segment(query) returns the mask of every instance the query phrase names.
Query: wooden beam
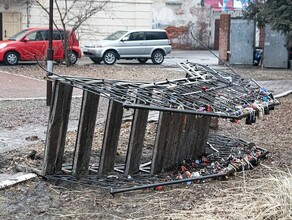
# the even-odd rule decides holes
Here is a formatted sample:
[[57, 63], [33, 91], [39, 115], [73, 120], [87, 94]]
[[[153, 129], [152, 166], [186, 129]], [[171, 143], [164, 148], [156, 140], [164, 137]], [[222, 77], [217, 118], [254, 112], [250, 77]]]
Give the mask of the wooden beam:
[[167, 129], [167, 134], [166, 138], [161, 141], [164, 141], [166, 145], [164, 154], [163, 155], [163, 169], [168, 168], [172, 166], [178, 162], [177, 159], [177, 154], [180, 149], [180, 144], [179, 146], [180, 141], [184, 124], [184, 114], [178, 113], [168, 113], [168, 119], [163, 122], [165, 122], [164, 129]]
[[72, 95], [73, 86], [68, 85], [63, 83], [59, 81], [55, 81], [54, 85], [53, 98], [50, 111], [47, 133], [45, 150], [44, 155], [44, 160], [42, 168], [42, 175], [46, 175], [53, 174], [60, 171], [62, 166], [66, 135], [67, 131]]
[[80, 116], [77, 134], [73, 164], [72, 174], [77, 177], [81, 177], [82, 176], [87, 175], [91, 152], [95, 126], [100, 95], [95, 94], [84, 90], [83, 95]]
[[205, 151], [206, 145], [207, 147], [207, 142], [209, 134], [210, 125], [211, 121], [211, 117], [210, 117], [203, 116], [199, 118], [200, 122], [198, 123], [200, 124], [199, 129], [200, 127], [198, 134], [200, 137], [200, 139], [198, 139], [196, 147], [196, 153], [193, 154], [193, 157], [196, 157], [202, 155]]
[[186, 159], [191, 159], [192, 157], [192, 152], [195, 151], [196, 141], [200, 138], [197, 133], [199, 125], [197, 119], [197, 115], [186, 114], [185, 113], [183, 122], [184, 124], [180, 140], [179, 146], [179, 151], [177, 154], [177, 162], [181, 162]]
[[129, 141], [127, 152], [124, 175], [128, 176], [129, 174], [133, 174], [139, 172], [140, 162], [142, 154], [145, 133], [147, 125], [148, 114], [149, 112], [148, 110], [140, 109], [135, 109], [134, 112]]
[[119, 137], [122, 122], [123, 110], [123, 105], [120, 103], [110, 100], [108, 110], [103, 141], [100, 159], [99, 164], [99, 168], [98, 175], [103, 175], [108, 173], [114, 171], [115, 156], [116, 156]]
[[166, 150], [167, 146], [168, 136], [168, 130], [170, 126], [169, 127], [170, 112], [160, 112], [159, 114], [157, 130], [155, 139], [153, 156], [151, 166], [151, 174], [154, 174], [160, 172], [163, 168], [164, 158], [164, 154]]
[[[126, 159], [124, 173], [126, 177], [130, 174], [138, 173], [139, 171], [143, 148], [144, 143], [144, 139], [147, 126], [149, 111], [150, 110], [140, 109], [134, 109], [133, 119], [132, 122], [130, 135]], [[150, 90], [143, 94], [143, 91], [137, 91], [140, 93], [146, 96], [147, 97], [151, 97], [152, 93], [152, 89], [150, 92]], [[136, 103], [141, 105], [142, 101], [137, 99]]]

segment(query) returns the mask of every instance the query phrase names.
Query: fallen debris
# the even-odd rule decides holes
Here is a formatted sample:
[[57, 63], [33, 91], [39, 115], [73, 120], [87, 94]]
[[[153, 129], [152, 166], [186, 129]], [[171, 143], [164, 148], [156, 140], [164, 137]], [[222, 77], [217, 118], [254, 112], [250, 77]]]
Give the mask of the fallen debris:
[[222, 135], [210, 135], [208, 145], [206, 149], [206, 154], [195, 160], [184, 160], [178, 167], [178, 174], [172, 177], [167, 176], [163, 182], [118, 189], [111, 189], [111, 194], [114, 195], [120, 193], [150, 188], [154, 188], [161, 191], [163, 186], [185, 183], [188, 185], [201, 182], [208, 179], [216, 179], [223, 180], [234, 174], [236, 172], [252, 169], [254, 166], [258, 165], [261, 159], [265, 159], [269, 153], [267, 150], [257, 146], [253, 143], [250, 143], [241, 139], [230, 138]]
[[37, 177], [37, 175], [33, 173], [28, 173], [26, 174], [22, 173], [18, 173], [13, 175], [5, 174], [0, 174], [0, 189], [3, 189], [24, 181]]

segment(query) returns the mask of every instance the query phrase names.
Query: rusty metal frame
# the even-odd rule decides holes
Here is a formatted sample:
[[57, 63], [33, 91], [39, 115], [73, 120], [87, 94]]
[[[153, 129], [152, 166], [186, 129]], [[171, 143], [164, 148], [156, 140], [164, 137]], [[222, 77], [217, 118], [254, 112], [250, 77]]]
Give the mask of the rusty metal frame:
[[[186, 71], [186, 77], [183, 78], [151, 83], [145, 82], [133, 82], [129, 81], [89, 78], [65, 76], [54, 74], [49, 77], [53, 80], [58, 80], [77, 88], [95, 93], [114, 101], [122, 103], [124, 108], [132, 108], [173, 112], [199, 115], [235, 119], [240, 119], [248, 116], [252, 110], [251, 107], [255, 102], [258, 105], [272, 107], [280, 103], [269, 93], [261, 94], [261, 86], [254, 80], [245, 79], [233, 72], [228, 72], [220, 70], [216, 70], [208, 66], [186, 61], [178, 64], [180, 67]], [[266, 96], [266, 100], [262, 101], [264, 96]], [[140, 100], [139, 105], [135, 101]], [[206, 109], [209, 105], [210, 109]]]

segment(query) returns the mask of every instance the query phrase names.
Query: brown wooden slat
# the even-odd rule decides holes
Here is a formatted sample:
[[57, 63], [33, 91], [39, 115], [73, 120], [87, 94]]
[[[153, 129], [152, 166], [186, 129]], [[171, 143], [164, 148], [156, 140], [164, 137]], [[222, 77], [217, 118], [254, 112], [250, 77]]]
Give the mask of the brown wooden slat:
[[190, 140], [194, 143], [193, 144], [190, 150], [189, 155], [190, 155], [189, 159], [193, 159], [197, 158], [198, 154], [199, 143], [202, 137], [201, 136], [201, 121], [200, 117], [202, 116], [195, 116], [193, 120], [193, 123], [189, 135], [188, 133], [189, 137], [193, 140]]
[[[146, 129], [148, 120], [149, 110], [141, 109], [135, 109], [134, 111], [132, 123], [131, 127], [131, 131], [129, 141], [127, 152], [124, 174], [127, 176], [130, 174], [138, 173], [139, 171], [143, 148]], [[147, 96], [147, 97], [151, 97], [152, 93], [152, 91], [150, 90], [146, 92], [143, 92], [139, 90], [138, 93], [140, 93]], [[137, 98], [136, 103], [139, 104], [143, 103], [143, 101], [138, 99]]]
[[165, 126], [169, 117], [167, 112], [160, 112], [159, 115], [157, 130], [155, 139], [153, 156], [151, 164], [151, 174], [154, 174], [160, 172], [163, 168], [163, 159], [164, 153], [166, 149], [166, 139], [168, 131]]
[[200, 132], [200, 137], [201, 137], [199, 141], [198, 140], [197, 155], [201, 155], [206, 152], [205, 151], [205, 150], [208, 139], [210, 126], [211, 121], [211, 117], [202, 116], [204, 117], [200, 118], [201, 122], [200, 123], [201, 127]]
[[88, 169], [90, 158], [94, 133], [96, 119], [100, 95], [96, 94], [86, 91], [84, 91], [83, 94], [79, 123], [75, 148], [72, 173], [74, 176], [79, 177], [86, 175], [88, 173]]
[[184, 114], [183, 123], [183, 127], [181, 136], [179, 144], [179, 150], [177, 153], [177, 162], [181, 162], [186, 159], [190, 159], [192, 156], [192, 149], [194, 148], [196, 140], [197, 140], [196, 129], [197, 122], [196, 121], [196, 116], [194, 115]]
[[177, 153], [179, 150], [179, 144], [181, 136], [182, 126], [183, 114], [178, 113], [164, 112], [160, 112], [158, 124], [157, 131], [155, 139], [154, 150], [151, 167], [151, 172], [152, 174], [160, 172], [164, 169], [169, 167], [173, 165], [177, 162]]
[[47, 133], [45, 151], [44, 156], [44, 160], [42, 170], [42, 175], [46, 175], [53, 174], [61, 170], [63, 159], [64, 149], [69, 117], [72, 95], [73, 87], [69, 85], [64, 84], [59, 81], [55, 81], [54, 85], [53, 98], [50, 111]]
[[161, 168], [165, 169], [170, 167], [174, 165], [177, 161], [177, 153], [179, 149], [179, 143], [180, 141], [183, 128], [183, 114], [179, 113], [168, 113], [168, 119], [164, 122], [166, 122], [165, 127], [168, 131], [167, 130], [167, 135], [165, 139], [166, 145], [163, 161], [163, 167]]
[[123, 112], [123, 108], [122, 104], [117, 102], [113, 101], [110, 100], [109, 105], [106, 124], [101, 153], [99, 166], [99, 170], [98, 174], [101, 175], [106, 174], [113, 171], [114, 169], [115, 156], [116, 156], [119, 137], [122, 121]]
[[139, 109], [135, 109], [134, 112], [129, 142], [127, 152], [127, 156], [126, 158], [125, 169], [124, 173], [127, 177], [127, 175], [132, 174], [139, 172], [140, 163], [144, 141], [144, 139], [147, 123], [148, 115], [149, 111], [147, 110]]
[[203, 154], [204, 153], [207, 141], [207, 138], [209, 134], [209, 128], [210, 122], [209, 118], [211, 117], [206, 117], [198, 116], [196, 120], [196, 130], [193, 131], [195, 132], [197, 137], [194, 148], [193, 147], [192, 152], [191, 154], [193, 159], [197, 158]]
[[200, 155], [204, 152], [206, 146], [208, 134], [209, 134], [210, 117], [200, 117], [193, 115], [181, 114], [165, 112], [161, 112], [160, 115], [157, 132], [154, 149], [154, 153], [152, 161], [151, 172], [152, 174], [157, 173], [174, 165], [181, 162], [185, 159], [193, 159]]

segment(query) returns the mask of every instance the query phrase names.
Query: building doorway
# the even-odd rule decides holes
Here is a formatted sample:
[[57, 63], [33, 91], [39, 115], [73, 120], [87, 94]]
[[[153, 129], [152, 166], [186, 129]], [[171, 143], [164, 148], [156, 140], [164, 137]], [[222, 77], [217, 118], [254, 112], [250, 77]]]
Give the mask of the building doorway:
[[215, 29], [214, 44], [214, 50], [219, 50], [219, 31], [220, 23], [220, 19], [216, 19], [215, 22]]
[[7, 12], [3, 13], [0, 13], [0, 40], [4, 40], [9, 38], [21, 30], [21, 15], [20, 13], [12, 12], [5, 13]]

